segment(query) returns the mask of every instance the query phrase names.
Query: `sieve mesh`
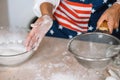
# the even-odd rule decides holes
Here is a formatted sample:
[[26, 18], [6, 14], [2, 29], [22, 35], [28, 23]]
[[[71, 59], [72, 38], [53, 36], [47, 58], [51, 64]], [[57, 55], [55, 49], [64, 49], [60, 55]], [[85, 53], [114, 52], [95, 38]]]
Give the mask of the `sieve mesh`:
[[92, 33], [82, 34], [75, 37], [70, 41], [69, 45], [69, 49], [75, 56], [82, 57], [90, 59], [96, 59], [100, 58], [98, 59], [103, 59], [109, 57], [113, 56], [112, 55], [111, 53], [111, 55], [106, 53], [106, 50], [111, 46], [120, 44], [120, 41], [116, 38], [107, 34], [103, 33], [94, 32]]

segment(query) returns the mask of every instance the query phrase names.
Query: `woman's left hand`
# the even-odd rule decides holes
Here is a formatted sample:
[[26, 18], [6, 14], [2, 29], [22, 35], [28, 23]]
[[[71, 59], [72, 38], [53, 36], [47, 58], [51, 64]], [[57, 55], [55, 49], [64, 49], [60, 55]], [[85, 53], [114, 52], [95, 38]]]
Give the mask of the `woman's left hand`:
[[48, 31], [51, 27], [53, 23], [53, 21], [49, 15], [45, 15], [40, 17], [39, 17], [35, 23], [30, 26], [33, 27], [29, 34], [28, 35], [25, 41], [25, 45], [27, 49], [27, 51], [29, 51], [34, 48], [35, 51], [38, 47], [43, 38]]
[[113, 29], [117, 29], [119, 25], [120, 15], [120, 4], [114, 3], [116, 4], [114, 4], [104, 12], [100, 18], [97, 23], [97, 30], [99, 28], [101, 24], [104, 20], [107, 21], [109, 32], [111, 35], [113, 31]]

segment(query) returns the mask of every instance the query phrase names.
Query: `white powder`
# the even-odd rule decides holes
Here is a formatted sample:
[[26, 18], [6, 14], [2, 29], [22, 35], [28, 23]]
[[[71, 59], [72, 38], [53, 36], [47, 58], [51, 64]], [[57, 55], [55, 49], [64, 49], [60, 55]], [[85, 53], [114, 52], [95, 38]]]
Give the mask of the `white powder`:
[[79, 80], [81, 79], [77, 76], [72, 74], [66, 74], [59, 73], [52, 75], [50, 80]]
[[24, 52], [20, 50], [10, 49], [0, 49], [0, 53], [2, 53], [0, 55], [4, 55], [9, 56], [18, 54]]
[[[3, 65], [15, 65], [23, 62], [27, 59], [29, 58], [33, 51], [29, 52], [25, 53], [27, 54], [18, 55], [16, 54], [20, 54], [26, 52], [26, 49], [23, 43], [24, 43], [25, 40], [27, 35], [28, 34], [27, 29], [18, 27], [10, 28], [9, 30], [9, 27], [5, 27], [7, 28], [2, 28], [4, 29], [0, 30], [0, 55], [3, 55], [1, 56], [0, 57], [0, 64]], [[13, 56], [13, 55], [17, 55], [18, 56]]]
[[15, 65], [23, 62], [29, 58], [33, 52], [34, 51], [32, 51], [25, 53], [23, 52], [26, 52], [26, 49], [22, 43], [8, 43], [10, 44], [3, 43], [2, 45], [1, 43], [0, 50], [0, 56], [1, 54], [0, 59], [0, 64], [3, 65]]
[[2, 43], [0, 46], [0, 55], [8, 55], [9, 56], [10, 55], [14, 55], [22, 53], [26, 51], [26, 49], [22, 43]]
[[108, 77], [104, 80], [118, 80], [116, 78], [109, 76], [111, 77]]
[[36, 65], [37, 69], [36, 71], [35, 78], [32, 80], [90, 80], [88, 79], [95, 80], [100, 80], [97, 78], [99, 78], [97, 74], [96, 74], [94, 70], [88, 71], [90, 72], [90, 76], [88, 76], [87, 69], [77, 63], [73, 57], [66, 52], [60, 54], [63, 54], [60, 56], [58, 56], [52, 60], [47, 60], [49, 61], [45, 63], [47, 64], [41, 64], [38, 68]]
[[[85, 76], [87, 75], [87, 70], [76, 62], [74, 58], [67, 54], [63, 56], [61, 52], [61, 56], [54, 57], [51, 59], [47, 59], [49, 60], [45, 59], [41, 60], [40, 57], [36, 57], [35, 57], [31, 60], [27, 62], [29, 63], [21, 65], [21, 67], [14, 67], [13, 69], [13, 67], [5, 72], [6, 71], [2, 72], [1, 71], [1, 75], [7, 76], [7, 77], [0, 76], [1, 77], [2, 77], [1, 80], [99, 80], [95, 73], [93, 72], [95, 71], [91, 71], [92, 77]], [[36, 63], [36, 58], [37, 58], [37, 62]], [[15, 74], [19, 74], [18, 76]], [[6, 73], [8, 74], [5, 74]]]

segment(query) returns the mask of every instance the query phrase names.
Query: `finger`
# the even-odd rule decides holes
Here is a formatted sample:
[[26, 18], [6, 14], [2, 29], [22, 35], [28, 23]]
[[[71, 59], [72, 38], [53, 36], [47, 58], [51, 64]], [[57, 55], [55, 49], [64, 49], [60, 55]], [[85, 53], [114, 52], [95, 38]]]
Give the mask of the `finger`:
[[38, 18], [34, 24], [35, 25], [37, 26], [38, 24], [38, 26], [42, 23], [43, 19], [42, 18]]
[[32, 29], [34, 27], [39, 27], [41, 24], [43, 20], [42, 18], [38, 18], [34, 24], [31, 24]]
[[42, 22], [37, 23], [31, 24], [31, 27], [39, 27], [40, 26]]
[[36, 35], [39, 34], [39, 31], [37, 27], [39, 27], [40, 26], [42, 21], [40, 23], [39, 21], [43, 19], [41, 19], [37, 20], [34, 24], [31, 24], [31, 28], [32, 26], [33, 28], [29, 34], [26, 40], [26, 45], [25, 43], [27, 50], [30, 50], [33, 46], [36, 41]]
[[114, 29], [117, 29], [119, 26], [119, 21], [115, 23], [115, 25]]
[[35, 34], [35, 31], [37, 31], [33, 28], [28, 35], [25, 41], [25, 46], [27, 47], [29, 45], [30, 41]]
[[104, 20], [103, 19], [99, 19], [97, 23], [97, 25], [96, 29], [98, 29]]
[[38, 50], [36, 49], [38, 48], [41, 41], [42, 41], [42, 37], [38, 37], [36, 43], [34, 45], [34, 50]]
[[102, 15], [99, 20], [98, 20], [96, 29], [98, 29], [103, 22], [104, 21], [106, 20], [107, 22], [107, 18], [103, 15]]
[[28, 50], [32, 49], [34, 44], [36, 43], [40, 34], [39, 33], [39, 29], [34, 28], [37, 30], [34, 30], [34, 36], [32, 36], [30, 40], [28, 45], [27, 46]]
[[34, 50], [38, 50], [37, 49], [39, 45], [39, 38], [37, 38], [37, 40], [34, 44], [33, 46]]
[[110, 20], [108, 22], [108, 26], [110, 34], [112, 34], [115, 24], [114, 21]]
[[41, 32], [40, 30], [38, 36], [37, 34], [37, 39], [34, 45], [33, 45], [35, 49], [35, 51], [38, 47], [40, 43], [45, 35], [45, 34], [41, 28]]
[[38, 41], [38, 38], [35, 34], [31, 39], [28, 46], [27, 45], [27, 50], [32, 50], [30, 49], [34, 48], [35, 43]]
[[32, 29], [33, 27], [37, 27], [37, 25], [33, 24], [31, 24]]

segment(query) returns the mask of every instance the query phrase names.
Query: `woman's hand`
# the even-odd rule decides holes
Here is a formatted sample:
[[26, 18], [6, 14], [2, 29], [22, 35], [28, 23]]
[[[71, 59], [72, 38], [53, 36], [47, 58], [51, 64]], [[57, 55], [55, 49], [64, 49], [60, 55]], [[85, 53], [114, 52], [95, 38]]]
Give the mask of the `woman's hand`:
[[25, 42], [25, 45], [27, 49], [27, 51], [31, 50], [32, 48], [37, 49], [41, 41], [52, 25], [53, 21], [53, 14], [52, 16], [53, 7], [54, 7], [51, 3], [45, 2], [41, 4], [40, 7], [41, 12], [42, 16], [43, 17], [39, 17], [35, 23], [30, 26], [33, 27], [29, 34], [28, 35], [28, 36]]
[[53, 19], [55, 19], [53, 15], [53, 9], [54, 7], [51, 3], [45, 2], [40, 5], [41, 14], [44, 15], [48, 15]]
[[33, 27], [29, 34], [28, 34], [27, 38], [25, 42], [25, 45], [27, 49], [27, 51], [31, 50], [33, 48], [36, 50], [38, 47], [41, 41], [52, 25], [53, 21], [50, 16], [46, 15], [43, 16], [37, 19], [37, 21], [33, 24], [30, 26]]
[[117, 29], [119, 25], [120, 17], [120, 4], [114, 3], [116, 4], [112, 4], [114, 5], [112, 6], [105, 11], [100, 18], [97, 23], [97, 28], [98, 30], [100, 26], [103, 21], [107, 21], [109, 32], [111, 35], [113, 31], [113, 29]]

